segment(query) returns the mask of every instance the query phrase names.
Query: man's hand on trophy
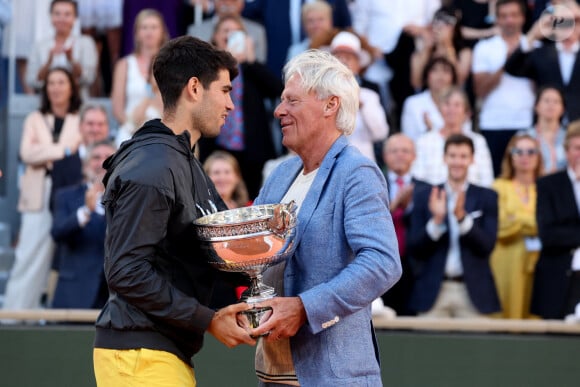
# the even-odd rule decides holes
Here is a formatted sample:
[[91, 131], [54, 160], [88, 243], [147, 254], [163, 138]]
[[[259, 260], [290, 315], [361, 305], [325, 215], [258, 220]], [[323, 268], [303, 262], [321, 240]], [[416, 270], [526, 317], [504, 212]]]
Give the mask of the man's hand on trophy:
[[248, 332], [237, 324], [237, 313], [253, 308], [252, 306], [246, 303], [237, 303], [218, 310], [215, 314], [207, 330], [211, 334], [218, 340], [228, 347], [231, 348], [241, 344], [255, 345], [256, 341], [249, 336]]
[[251, 336], [256, 337], [269, 334], [263, 338], [268, 341], [276, 341], [280, 339], [294, 336], [302, 325], [307, 321], [306, 312], [300, 297], [276, 297], [256, 305], [256, 307], [265, 307], [270, 306], [273, 310], [272, 316], [255, 329], [250, 332]]

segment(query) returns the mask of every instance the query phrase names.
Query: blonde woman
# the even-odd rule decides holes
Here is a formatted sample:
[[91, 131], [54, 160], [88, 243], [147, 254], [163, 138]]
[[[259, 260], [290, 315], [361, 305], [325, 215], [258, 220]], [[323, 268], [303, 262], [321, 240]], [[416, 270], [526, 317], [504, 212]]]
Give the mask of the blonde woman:
[[529, 312], [534, 269], [539, 255], [540, 246], [536, 221], [536, 179], [542, 174], [543, 168], [542, 157], [538, 141], [528, 134], [516, 134], [509, 142], [504, 155], [500, 177], [496, 179], [493, 185], [498, 194], [498, 208], [499, 212], [498, 235], [497, 243], [491, 258], [491, 266], [503, 310], [502, 317], [506, 318], [521, 319], [531, 317]]
[[205, 161], [203, 166], [205, 171], [212, 181], [221, 197], [229, 209], [232, 209], [247, 206], [249, 203], [249, 196], [244, 182], [242, 178], [240, 167], [236, 159], [230, 153], [223, 151], [214, 151]]
[[151, 9], [143, 9], [136, 17], [134, 25], [134, 52], [120, 59], [114, 69], [111, 98], [113, 114], [119, 125], [119, 129], [115, 140], [117, 145], [132, 136], [134, 132], [139, 126], [133, 122], [132, 113], [135, 108], [149, 92], [148, 82], [152, 60], [162, 46], [169, 38], [168, 30], [163, 17], [158, 11]]

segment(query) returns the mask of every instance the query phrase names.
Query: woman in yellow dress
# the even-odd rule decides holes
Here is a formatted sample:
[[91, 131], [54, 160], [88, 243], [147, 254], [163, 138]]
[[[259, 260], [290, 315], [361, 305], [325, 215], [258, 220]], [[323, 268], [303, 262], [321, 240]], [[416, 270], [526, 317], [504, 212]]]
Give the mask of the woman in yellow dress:
[[499, 221], [497, 242], [491, 258], [491, 266], [502, 307], [502, 318], [522, 319], [530, 317], [529, 309], [534, 269], [537, 261], [540, 248], [535, 214], [536, 202], [536, 188], [535, 181], [542, 172], [543, 165], [539, 145], [536, 139], [526, 134], [516, 134], [509, 142], [504, 155], [500, 177], [492, 184], [498, 195]]

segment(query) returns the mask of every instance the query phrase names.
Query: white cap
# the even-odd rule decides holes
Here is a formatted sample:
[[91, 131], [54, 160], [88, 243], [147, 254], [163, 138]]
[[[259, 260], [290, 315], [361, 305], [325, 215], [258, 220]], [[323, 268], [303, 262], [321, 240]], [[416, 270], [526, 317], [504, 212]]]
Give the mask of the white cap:
[[367, 66], [371, 63], [371, 57], [369, 53], [361, 48], [361, 44], [360, 40], [357, 36], [352, 33], [346, 31], [342, 31], [336, 35], [333, 39], [331, 43], [330, 48], [331, 53], [342, 52], [348, 52], [357, 55], [359, 59], [360, 65], [363, 68]]

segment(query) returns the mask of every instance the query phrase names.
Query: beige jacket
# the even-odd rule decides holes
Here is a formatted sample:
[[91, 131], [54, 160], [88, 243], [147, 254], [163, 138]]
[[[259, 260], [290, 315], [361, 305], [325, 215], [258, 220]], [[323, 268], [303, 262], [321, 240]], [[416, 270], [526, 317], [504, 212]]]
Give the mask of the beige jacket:
[[21, 212], [39, 211], [44, 207], [45, 181], [46, 171], [52, 169], [52, 162], [64, 158], [67, 147], [71, 154], [76, 152], [81, 142], [81, 137], [79, 127], [79, 114], [67, 114], [57, 143], [53, 142], [52, 135], [55, 118], [52, 114], [43, 115], [37, 110], [28, 115], [24, 123], [20, 147], [20, 156], [22, 161], [26, 166], [25, 172], [20, 180], [20, 195], [17, 209]]

